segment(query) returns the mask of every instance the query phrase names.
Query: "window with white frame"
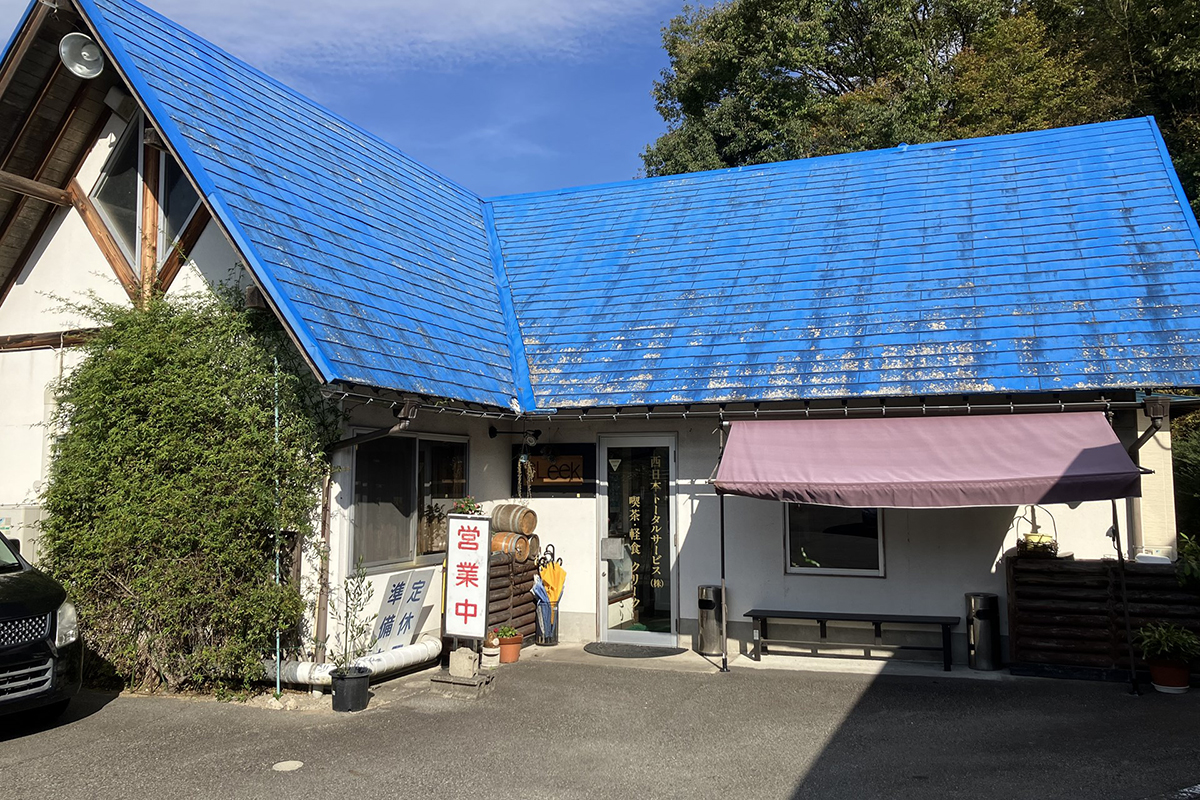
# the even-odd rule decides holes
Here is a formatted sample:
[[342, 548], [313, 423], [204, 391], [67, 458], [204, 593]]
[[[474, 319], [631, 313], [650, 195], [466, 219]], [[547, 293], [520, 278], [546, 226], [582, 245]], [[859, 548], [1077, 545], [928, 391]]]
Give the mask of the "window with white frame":
[[358, 445], [354, 450], [353, 558], [367, 568], [411, 562], [446, 551], [447, 514], [453, 501], [467, 494], [467, 441], [413, 436], [390, 436]]
[[788, 572], [837, 575], [880, 576], [884, 575], [882, 513], [881, 509], [852, 509], [805, 504], [787, 503], [786, 508], [786, 524], [785, 547]]
[[188, 178], [174, 158], [167, 153], [162, 153], [162, 165], [160, 172], [159, 202], [161, 211], [160, 234], [158, 257], [160, 263], [169, 256], [172, 247], [182, 234], [188, 222], [200, 204], [200, 199]]
[[141, 118], [137, 117], [128, 126], [122, 137], [110, 154], [99, 179], [91, 194], [92, 199], [110, 232], [123, 250], [127, 259], [136, 272], [139, 260], [133, 256], [138, 250], [137, 242], [140, 228], [142, 149], [140, 132], [142, 128]]
[[165, 261], [199, 206], [200, 199], [187, 176], [171, 154], [164, 151], [146, 149], [143, 145], [144, 118], [138, 115], [128, 126], [110, 155], [90, 196], [109, 230], [122, 249], [131, 267], [137, 272], [141, 265], [138, 255], [141, 231], [142, 177], [146, 172], [145, 158], [148, 151], [159, 159], [158, 181], [159, 219], [158, 263]]

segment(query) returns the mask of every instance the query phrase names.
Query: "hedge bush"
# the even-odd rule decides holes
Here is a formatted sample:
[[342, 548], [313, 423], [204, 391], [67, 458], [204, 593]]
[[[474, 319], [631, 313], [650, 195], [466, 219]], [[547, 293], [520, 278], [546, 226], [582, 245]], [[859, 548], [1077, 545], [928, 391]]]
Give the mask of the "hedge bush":
[[[295, 642], [305, 606], [297, 585], [275, 583], [275, 529], [310, 537], [320, 482], [327, 468], [321, 453], [338, 425], [334, 407], [321, 398], [315, 381], [270, 315], [243, 309], [232, 297], [188, 297], [180, 299], [155, 298], [140, 310], [93, 300], [80, 309], [104, 325], [82, 348], [83, 361], [55, 384], [53, 459], [42, 499], [47, 512], [42, 539], [48, 570], [63, 582], [77, 605], [88, 649], [127, 685], [146, 690], [223, 689], [244, 687], [262, 676], [261, 659], [273, 651], [277, 627]], [[290, 554], [284, 549], [284, 577], [290, 572]]]

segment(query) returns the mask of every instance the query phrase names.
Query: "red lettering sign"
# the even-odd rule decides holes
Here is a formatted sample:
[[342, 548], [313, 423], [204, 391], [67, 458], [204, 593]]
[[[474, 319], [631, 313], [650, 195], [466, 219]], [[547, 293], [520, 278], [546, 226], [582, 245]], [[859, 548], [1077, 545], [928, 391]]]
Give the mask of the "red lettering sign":
[[459, 548], [463, 550], [479, 550], [479, 531], [478, 527], [462, 527], [458, 529], [459, 541]]
[[457, 563], [455, 572], [456, 586], [479, 586], [479, 565], [472, 563]]
[[463, 600], [455, 604], [455, 615], [463, 619], [464, 624], [478, 615], [478, 605], [469, 601]]

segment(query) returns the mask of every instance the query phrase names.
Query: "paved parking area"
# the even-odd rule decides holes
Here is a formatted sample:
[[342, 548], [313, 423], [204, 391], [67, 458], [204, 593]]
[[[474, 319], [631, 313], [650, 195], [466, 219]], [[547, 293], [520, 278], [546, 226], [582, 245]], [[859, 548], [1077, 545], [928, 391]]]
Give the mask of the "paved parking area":
[[[336, 715], [329, 711], [282, 711], [202, 700], [85, 694], [58, 725], [47, 729], [18, 727], [0, 718], [0, 792], [4, 798], [259, 798], [344, 796], [589, 798], [674, 797], [857, 798], [1159, 798], [1200, 783], [1200, 695], [1130, 697], [1121, 685], [1043, 680], [964, 680], [932, 674], [920, 677], [744, 668], [722, 676], [690, 661], [665, 664], [593, 657], [565, 649], [501, 669], [494, 692], [478, 702], [451, 699], [432, 693], [426, 672], [377, 685], [370, 709], [358, 715]], [[305, 762], [296, 772], [275, 772], [271, 766], [286, 759]]]

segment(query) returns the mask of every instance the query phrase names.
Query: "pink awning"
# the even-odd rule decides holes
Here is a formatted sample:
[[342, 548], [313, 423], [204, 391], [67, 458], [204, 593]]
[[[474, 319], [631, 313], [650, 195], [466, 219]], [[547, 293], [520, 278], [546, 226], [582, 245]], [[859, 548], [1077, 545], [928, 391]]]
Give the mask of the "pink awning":
[[1102, 413], [1027, 414], [985, 416], [733, 421], [715, 481], [719, 492], [769, 499], [847, 507], [885, 507], [896, 508], [998, 506], [1085, 501], [1140, 496], [1140, 473]]

